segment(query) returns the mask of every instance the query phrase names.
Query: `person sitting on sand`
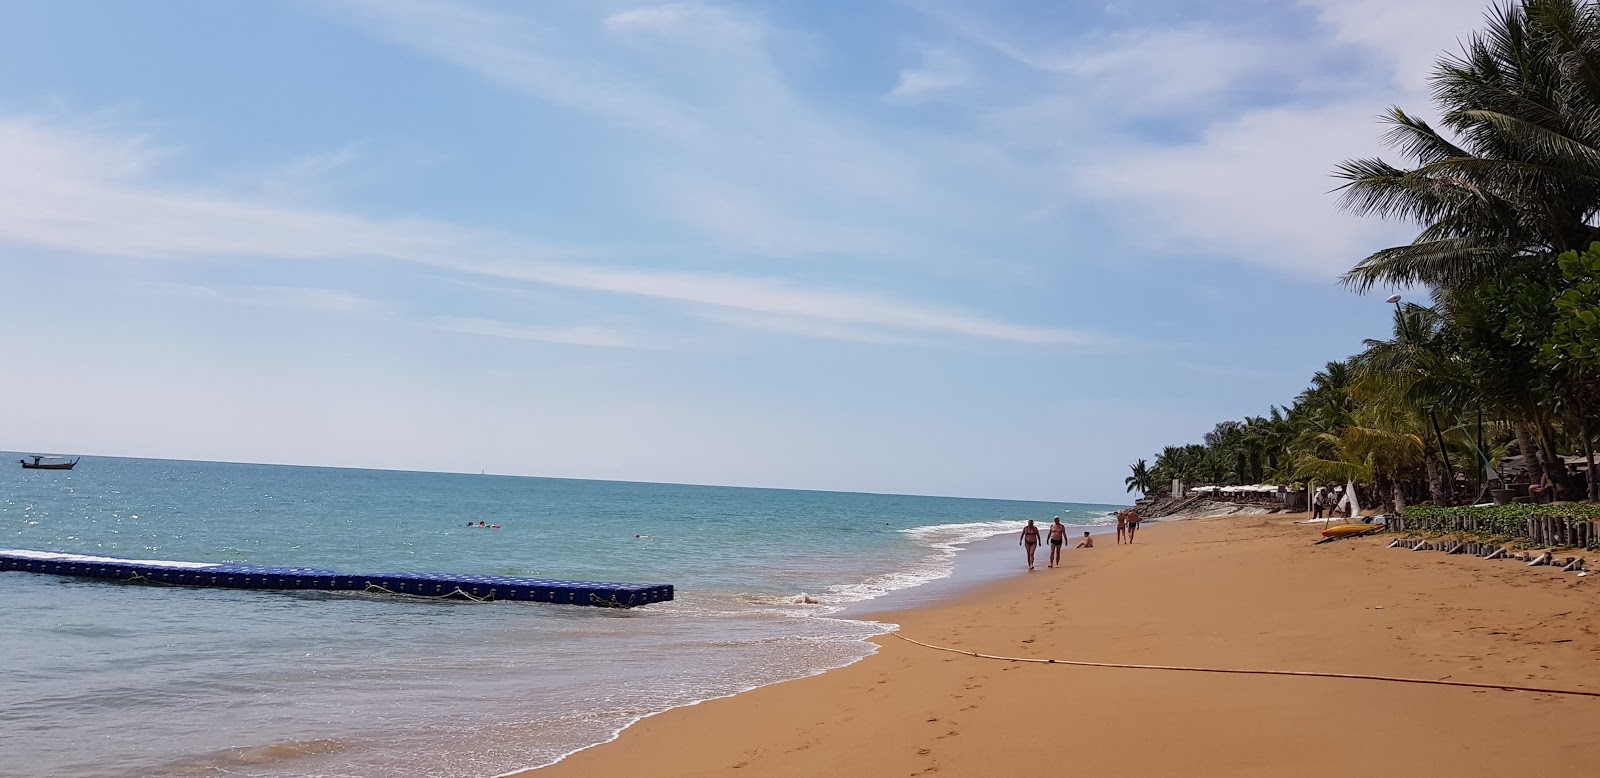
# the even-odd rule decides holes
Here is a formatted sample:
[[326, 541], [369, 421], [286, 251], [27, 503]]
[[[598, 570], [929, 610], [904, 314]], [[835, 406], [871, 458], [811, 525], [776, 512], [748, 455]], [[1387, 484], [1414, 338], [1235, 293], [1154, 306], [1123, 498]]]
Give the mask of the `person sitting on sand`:
[[1085, 531], [1081, 540], [1076, 544], [1075, 548], [1081, 549], [1086, 548], [1093, 548], [1093, 542], [1092, 537], [1088, 531]]
[[1127, 531], [1127, 510], [1119, 510], [1115, 513], [1117, 529], [1117, 543], [1122, 544]]
[[1136, 508], [1132, 508], [1127, 510], [1127, 540], [1129, 544], [1133, 543], [1136, 530], [1139, 525], [1141, 518]]
[[1021, 534], [1018, 545], [1024, 545], [1026, 549], [1027, 562], [1029, 571], [1034, 570], [1034, 563], [1035, 553], [1040, 537], [1039, 529], [1034, 525], [1034, 520], [1029, 519]]
[[1048, 567], [1059, 567], [1061, 554], [1065, 539], [1065, 528], [1061, 521], [1059, 516], [1055, 516], [1053, 523], [1049, 529], [1048, 540], [1050, 547], [1050, 555]]

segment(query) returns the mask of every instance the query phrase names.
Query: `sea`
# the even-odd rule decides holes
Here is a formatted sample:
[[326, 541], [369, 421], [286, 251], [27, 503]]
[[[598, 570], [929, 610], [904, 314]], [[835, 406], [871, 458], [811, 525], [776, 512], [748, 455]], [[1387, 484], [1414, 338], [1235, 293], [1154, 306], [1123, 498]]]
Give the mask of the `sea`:
[[358, 593], [294, 593], [150, 586], [0, 572], [0, 777], [238, 776], [267, 778], [490, 777], [544, 765], [611, 738], [643, 716], [850, 664], [875, 650], [866, 639], [894, 628], [864, 612], [872, 601], [949, 576], [962, 549], [985, 538], [1017, 532], [1027, 518], [1095, 526], [1118, 506], [99, 457], [85, 457], [72, 472], [22, 470], [16, 453], [0, 471], [0, 547], [141, 559], [315, 567], [355, 573], [401, 570], [674, 584], [676, 601], [626, 610], [501, 601], [481, 603]]

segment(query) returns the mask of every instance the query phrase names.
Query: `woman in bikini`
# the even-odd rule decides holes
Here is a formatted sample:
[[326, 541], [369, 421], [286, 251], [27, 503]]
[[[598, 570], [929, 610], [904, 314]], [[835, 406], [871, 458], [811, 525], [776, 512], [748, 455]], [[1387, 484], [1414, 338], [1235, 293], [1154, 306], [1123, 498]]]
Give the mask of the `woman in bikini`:
[[1028, 566], [1028, 570], [1033, 570], [1036, 549], [1040, 540], [1040, 533], [1033, 520], [1029, 519], [1021, 534], [1019, 545], [1025, 546]]

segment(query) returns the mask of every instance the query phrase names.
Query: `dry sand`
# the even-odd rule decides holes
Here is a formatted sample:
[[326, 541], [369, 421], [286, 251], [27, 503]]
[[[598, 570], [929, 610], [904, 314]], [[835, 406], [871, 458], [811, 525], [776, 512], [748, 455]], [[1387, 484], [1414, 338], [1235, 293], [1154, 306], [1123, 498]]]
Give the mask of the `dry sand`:
[[[1016, 776], [1076, 774], [1134, 776], [1222, 775], [1279, 776], [1600, 774], [1600, 698], [1332, 679], [1182, 673], [1003, 662], [934, 651], [884, 635], [879, 653], [847, 668], [657, 715], [626, 730], [618, 740], [573, 756], [532, 776]], [[1387, 539], [1366, 538], [1313, 546], [1316, 530], [1273, 515], [1145, 526], [1136, 545], [1066, 552], [1064, 568], [1017, 575], [946, 604], [886, 615], [909, 638], [985, 653], [1119, 662], [1351, 672], [1600, 690], [1600, 578], [1445, 554], [1386, 549]]]

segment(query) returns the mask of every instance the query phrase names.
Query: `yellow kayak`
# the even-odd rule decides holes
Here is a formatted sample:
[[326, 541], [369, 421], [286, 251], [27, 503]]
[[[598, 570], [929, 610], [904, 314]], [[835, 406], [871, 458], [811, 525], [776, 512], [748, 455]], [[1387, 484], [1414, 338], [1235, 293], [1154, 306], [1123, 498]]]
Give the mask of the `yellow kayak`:
[[1385, 525], [1379, 524], [1348, 524], [1333, 526], [1323, 530], [1321, 534], [1328, 538], [1341, 538], [1358, 536], [1373, 533], [1383, 529]]

